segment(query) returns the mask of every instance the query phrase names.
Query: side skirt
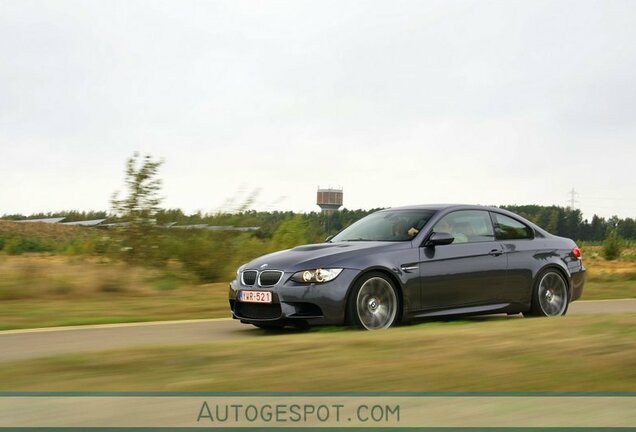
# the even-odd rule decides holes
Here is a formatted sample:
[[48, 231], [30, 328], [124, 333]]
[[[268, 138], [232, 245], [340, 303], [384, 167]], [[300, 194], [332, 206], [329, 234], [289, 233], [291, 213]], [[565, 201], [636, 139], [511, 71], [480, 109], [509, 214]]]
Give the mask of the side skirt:
[[442, 316], [451, 315], [477, 315], [499, 313], [517, 313], [525, 311], [529, 308], [525, 305], [508, 303], [499, 303], [495, 304], [470, 306], [466, 306], [454, 308], [414, 312], [411, 316], [413, 318], [421, 318]]

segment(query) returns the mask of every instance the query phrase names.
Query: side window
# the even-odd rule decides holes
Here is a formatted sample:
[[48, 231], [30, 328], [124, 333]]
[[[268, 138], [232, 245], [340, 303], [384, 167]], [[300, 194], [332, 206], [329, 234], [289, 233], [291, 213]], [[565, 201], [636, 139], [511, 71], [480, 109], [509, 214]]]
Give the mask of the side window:
[[490, 241], [494, 241], [494, 233], [492, 223], [488, 212], [477, 210], [465, 210], [451, 213], [443, 217], [433, 228], [433, 232], [446, 232], [452, 234], [455, 239], [452, 244], [461, 243], [466, 243]]
[[524, 224], [510, 217], [497, 213], [493, 213], [494, 218], [496, 236], [498, 240], [527, 239], [531, 239], [534, 237], [533, 230]]

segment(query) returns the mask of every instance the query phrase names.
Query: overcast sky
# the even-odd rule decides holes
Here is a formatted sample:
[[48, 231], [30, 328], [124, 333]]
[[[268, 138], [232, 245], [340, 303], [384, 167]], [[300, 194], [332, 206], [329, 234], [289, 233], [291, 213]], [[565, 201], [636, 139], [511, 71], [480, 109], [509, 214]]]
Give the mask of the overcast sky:
[[265, 210], [314, 211], [317, 186], [342, 186], [347, 209], [441, 202], [489, 204], [567, 204], [569, 189], [576, 188], [584, 215], [636, 217], [636, 1], [445, 1], [216, 1], [0, 0], [0, 213], [27, 213], [68, 209], [108, 209], [112, 192], [123, 189], [124, 161], [136, 151], [163, 158], [164, 206], [216, 212], [241, 202], [251, 190], [262, 189], [254, 207]]

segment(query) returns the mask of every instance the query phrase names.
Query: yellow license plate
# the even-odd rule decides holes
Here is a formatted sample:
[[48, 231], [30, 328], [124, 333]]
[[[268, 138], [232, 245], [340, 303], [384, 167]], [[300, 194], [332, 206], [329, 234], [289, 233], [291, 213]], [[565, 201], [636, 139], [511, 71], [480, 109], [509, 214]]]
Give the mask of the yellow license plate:
[[272, 303], [272, 293], [265, 291], [239, 291], [239, 301], [243, 302], [264, 303]]

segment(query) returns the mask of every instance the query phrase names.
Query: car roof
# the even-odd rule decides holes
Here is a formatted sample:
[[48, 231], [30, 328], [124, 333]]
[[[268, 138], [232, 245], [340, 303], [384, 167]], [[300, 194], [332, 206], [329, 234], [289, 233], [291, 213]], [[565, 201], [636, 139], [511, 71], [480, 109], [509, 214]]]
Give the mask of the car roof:
[[394, 207], [388, 208], [382, 211], [393, 210], [431, 210], [436, 211], [454, 209], [479, 209], [486, 210], [501, 211], [502, 209], [496, 207], [488, 206], [475, 205], [465, 204], [427, 204], [423, 205], [414, 205]]
[[513, 212], [498, 207], [466, 204], [430, 204], [426, 205], [417, 205], [394, 207], [385, 209], [380, 211], [403, 210], [424, 210], [437, 211], [464, 210], [481, 210], [492, 211], [510, 216], [523, 222], [528, 225], [532, 226], [535, 230], [539, 232], [544, 236], [553, 236], [535, 223], [534, 223]]

